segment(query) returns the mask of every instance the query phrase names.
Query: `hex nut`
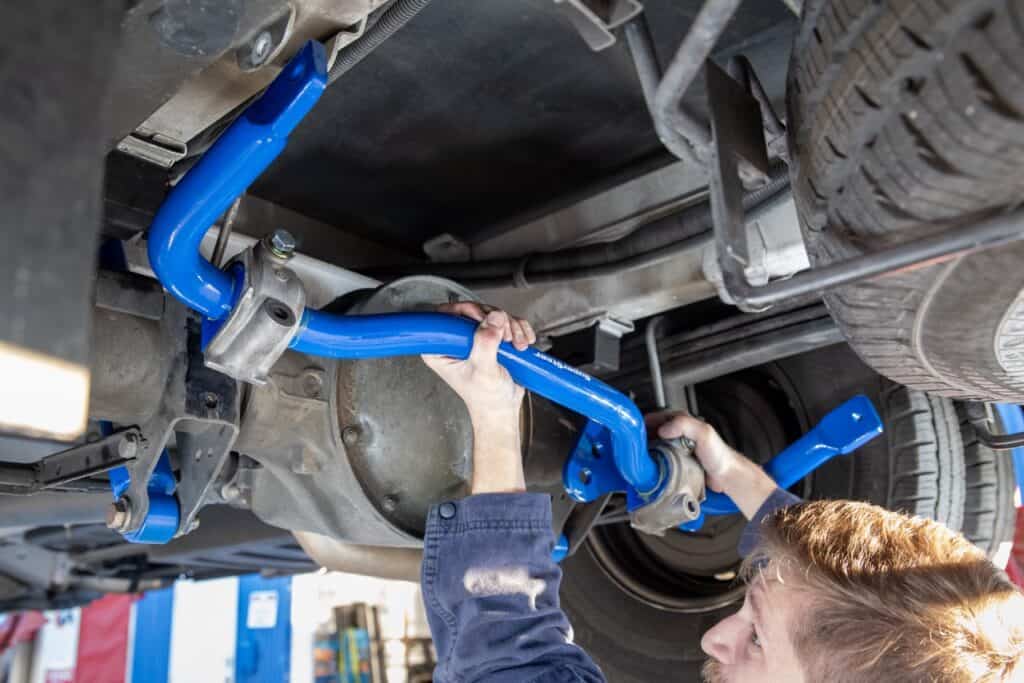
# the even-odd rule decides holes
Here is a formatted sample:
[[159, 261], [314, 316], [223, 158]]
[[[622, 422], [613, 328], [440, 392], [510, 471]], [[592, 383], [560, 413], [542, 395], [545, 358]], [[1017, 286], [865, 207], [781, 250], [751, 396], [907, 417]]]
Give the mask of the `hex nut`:
[[289, 259], [295, 252], [297, 245], [295, 237], [289, 232], [283, 229], [275, 229], [265, 240], [266, 245], [275, 256], [284, 259]]

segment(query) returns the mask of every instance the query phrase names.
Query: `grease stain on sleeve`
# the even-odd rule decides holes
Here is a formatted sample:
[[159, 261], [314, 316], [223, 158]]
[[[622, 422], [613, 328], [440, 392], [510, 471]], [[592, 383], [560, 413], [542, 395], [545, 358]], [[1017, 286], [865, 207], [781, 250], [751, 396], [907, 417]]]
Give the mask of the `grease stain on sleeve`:
[[503, 567], [499, 568], [469, 568], [464, 575], [464, 586], [467, 592], [478, 597], [486, 597], [523, 594], [527, 597], [530, 609], [535, 612], [537, 597], [543, 593], [546, 587], [546, 582], [540, 579], [531, 578], [526, 567]]

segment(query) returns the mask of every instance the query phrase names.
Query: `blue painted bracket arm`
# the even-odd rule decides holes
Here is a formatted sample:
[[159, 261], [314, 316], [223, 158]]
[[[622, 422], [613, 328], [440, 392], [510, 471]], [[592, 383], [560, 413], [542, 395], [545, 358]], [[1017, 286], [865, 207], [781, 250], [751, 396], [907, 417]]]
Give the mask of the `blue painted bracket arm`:
[[163, 285], [186, 305], [212, 319], [224, 318], [233, 308], [235, 283], [231, 275], [216, 268], [200, 254], [199, 249], [203, 237], [211, 226], [284, 149], [288, 136], [319, 99], [326, 86], [326, 54], [321, 43], [310, 41], [289, 63], [267, 89], [224, 133], [172, 190], [156, 214], [149, 233], [148, 254], [152, 269]]
[[[177, 482], [171, 467], [168, 451], [163, 450], [147, 485], [149, 497], [149, 511], [141, 527], [134, 531], [122, 534], [126, 540], [134, 543], [151, 544], [160, 544], [169, 542], [177, 533], [180, 521], [180, 510], [175, 493]], [[117, 467], [108, 472], [114, 501], [119, 500], [129, 488], [130, 474], [127, 467]]]
[[[769, 461], [764, 467], [766, 473], [784, 489], [791, 487], [833, 457], [851, 453], [883, 432], [883, 423], [872, 403], [866, 396], [857, 395], [830, 412], [813, 428], [803, 436]], [[702, 507], [703, 514], [718, 515], [738, 513], [738, 509], [729, 497], [723, 494], [709, 491]]]

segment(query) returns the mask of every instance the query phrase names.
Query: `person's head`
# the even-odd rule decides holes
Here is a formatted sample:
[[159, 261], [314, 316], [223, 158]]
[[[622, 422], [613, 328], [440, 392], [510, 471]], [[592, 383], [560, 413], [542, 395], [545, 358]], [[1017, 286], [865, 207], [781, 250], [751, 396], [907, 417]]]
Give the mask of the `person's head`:
[[975, 545], [937, 523], [892, 512], [868, 504], [843, 501], [815, 501], [781, 510], [765, 519], [758, 548], [746, 559], [742, 572], [748, 583], [747, 597], [741, 609], [706, 632], [701, 645], [710, 658], [704, 676], [711, 682], [767, 681], [848, 683], [874, 681], [967, 683], [1024, 680], [1024, 597]]

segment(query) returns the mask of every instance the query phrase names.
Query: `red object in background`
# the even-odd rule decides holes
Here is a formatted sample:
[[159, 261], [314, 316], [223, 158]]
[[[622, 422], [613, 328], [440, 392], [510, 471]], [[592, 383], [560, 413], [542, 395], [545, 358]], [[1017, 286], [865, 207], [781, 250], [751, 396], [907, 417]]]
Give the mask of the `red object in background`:
[[1017, 511], [1015, 534], [1012, 552], [1006, 570], [1009, 577], [1017, 586], [1024, 588], [1024, 508], [1018, 508]]
[[8, 615], [7, 619], [0, 623], [0, 654], [15, 645], [32, 640], [37, 632], [45, 622], [45, 617], [39, 612], [27, 611]]
[[74, 676], [74, 683], [119, 683], [125, 681], [131, 608], [137, 597], [133, 595], [108, 595], [82, 608], [79, 635], [77, 660]]

